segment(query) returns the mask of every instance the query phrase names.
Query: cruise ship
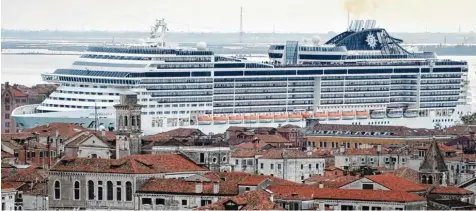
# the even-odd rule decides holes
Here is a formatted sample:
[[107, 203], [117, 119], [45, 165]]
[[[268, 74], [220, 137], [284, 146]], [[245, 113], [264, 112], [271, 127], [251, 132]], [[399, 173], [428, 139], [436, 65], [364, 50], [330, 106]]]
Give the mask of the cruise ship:
[[198, 43], [195, 48], [183, 48], [166, 42], [167, 23], [162, 19], [156, 21], [147, 39], [141, 45], [107, 44], [100, 46], [91, 46], [68, 68], [42, 74], [43, 81], [60, 84], [59, 88], [40, 104], [20, 107], [13, 111], [13, 118], [25, 129], [52, 122], [70, 122], [92, 128], [114, 130], [115, 111], [113, 105], [117, 104], [121, 93], [137, 92], [139, 101], [143, 105], [141, 123], [144, 134], [153, 134], [179, 128], [198, 128], [207, 133], [221, 133], [231, 126], [272, 127], [289, 124], [304, 127], [307, 118], [314, 118], [325, 124], [379, 125], [392, 125], [423, 128], [443, 128], [458, 124], [461, 116], [471, 111], [468, 94], [468, 62], [440, 59], [432, 52], [413, 52], [401, 47], [402, 40], [391, 36], [384, 28], [376, 28], [374, 20], [356, 20], [351, 22], [346, 31], [321, 44], [317, 36], [310, 42], [288, 41], [283, 44], [271, 44], [268, 51], [269, 61], [259, 62], [244, 58], [216, 55], [203, 43]]

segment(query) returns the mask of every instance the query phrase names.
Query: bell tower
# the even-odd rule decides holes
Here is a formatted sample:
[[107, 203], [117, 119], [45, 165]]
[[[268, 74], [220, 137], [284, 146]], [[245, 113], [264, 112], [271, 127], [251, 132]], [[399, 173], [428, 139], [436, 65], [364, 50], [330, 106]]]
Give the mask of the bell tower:
[[116, 158], [118, 159], [125, 156], [135, 154], [140, 154], [141, 150], [141, 110], [143, 106], [138, 104], [137, 93], [129, 93], [120, 95], [120, 103], [113, 106], [116, 110]]
[[442, 186], [448, 186], [448, 169], [445, 163], [443, 155], [434, 137], [429, 148], [427, 151], [423, 161], [420, 166], [418, 176], [419, 174], [419, 179], [421, 184], [431, 184], [437, 186], [441, 185]]

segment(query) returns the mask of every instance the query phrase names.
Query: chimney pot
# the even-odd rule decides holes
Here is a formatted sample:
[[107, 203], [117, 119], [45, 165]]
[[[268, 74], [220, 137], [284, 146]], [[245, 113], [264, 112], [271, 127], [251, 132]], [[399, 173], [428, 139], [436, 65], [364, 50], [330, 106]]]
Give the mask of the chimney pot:
[[214, 194], [218, 194], [219, 192], [219, 183], [217, 182], [213, 182], [213, 192]]
[[195, 184], [195, 192], [198, 193], [202, 193], [203, 191], [203, 185], [201, 181], [197, 182]]

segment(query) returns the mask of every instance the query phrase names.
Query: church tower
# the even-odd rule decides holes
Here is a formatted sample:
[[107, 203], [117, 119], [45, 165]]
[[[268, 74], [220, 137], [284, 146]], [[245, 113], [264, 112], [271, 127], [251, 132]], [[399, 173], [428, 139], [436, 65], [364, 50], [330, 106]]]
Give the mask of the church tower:
[[437, 186], [441, 185], [447, 187], [449, 178], [448, 177], [448, 169], [445, 163], [443, 155], [435, 139], [433, 139], [431, 143], [430, 147], [427, 151], [424, 159], [420, 166], [418, 176], [419, 176], [419, 180], [421, 184], [432, 184]]
[[114, 107], [116, 110], [116, 158], [118, 159], [125, 156], [133, 154], [140, 154], [141, 150], [141, 109], [143, 106], [138, 104], [137, 93], [129, 93], [127, 94], [122, 94], [120, 97], [120, 104], [114, 105]]

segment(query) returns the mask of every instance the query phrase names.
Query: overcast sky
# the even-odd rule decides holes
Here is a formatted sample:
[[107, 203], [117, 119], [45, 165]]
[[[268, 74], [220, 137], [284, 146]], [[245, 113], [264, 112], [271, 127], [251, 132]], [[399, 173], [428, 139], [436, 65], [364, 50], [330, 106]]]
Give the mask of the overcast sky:
[[339, 32], [346, 28], [348, 11], [353, 19], [375, 19], [379, 27], [384, 27], [393, 32], [457, 32], [460, 26], [462, 31], [476, 31], [476, 0], [1, 0], [1, 23], [3, 29], [14, 29], [37, 30], [47, 29], [70, 30], [146, 31], [150, 28], [156, 18], [165, 18], [171, 31], [220, 32], [239, 32], [240, 6], [243, 7], [244, 32], [272, 32], [274, 27], [276, 32], [287, 32], [306, 33], [334, 31]]

